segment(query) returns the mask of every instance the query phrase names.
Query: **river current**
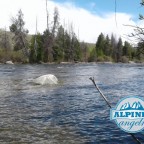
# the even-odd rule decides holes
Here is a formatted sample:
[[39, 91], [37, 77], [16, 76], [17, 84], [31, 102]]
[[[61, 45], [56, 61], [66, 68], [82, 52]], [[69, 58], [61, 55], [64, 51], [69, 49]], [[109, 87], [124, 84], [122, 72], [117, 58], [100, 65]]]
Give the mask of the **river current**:
[[[110, 120], [110, 111], [105, 102], [95, 88], [93, 84], [89, 79], [90, 77], [94, 77], [96, 82], [111, 104], [113, 108], [120, 99], [126, 96], [140, 96], [144, 98], [144, 66], [137, 64], [96, 64], [93, 63], [89, 64], [61, 64], [21, 65], [0, 65], [0, 143], [3, 144], [32, 144], [88, 144], [135, 144], [131, 136], [117, 127], [116, 123]], [[57, 77], [59, 81], [58, 85], [33, 85], [32, 80], [37, 77], [46, 74], [53, 74]], [[136, 137], [144, 144], [144, 132], [135, 134]]]

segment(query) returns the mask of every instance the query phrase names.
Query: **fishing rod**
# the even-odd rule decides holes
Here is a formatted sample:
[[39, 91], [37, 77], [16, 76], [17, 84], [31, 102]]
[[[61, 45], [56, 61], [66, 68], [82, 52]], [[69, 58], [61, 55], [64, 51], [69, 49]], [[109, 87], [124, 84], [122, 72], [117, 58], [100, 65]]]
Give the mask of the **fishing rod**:
[[[112, 107], [105, 95], [103, 94], [95, 82], [94, 77], [92, 78], [93, 77], [88, 78], [92, 81], [95, 87], [98, 91], [107, 104], [109, 107], [109, 108], [113, 108]], [[137, 144], [143, 144], [139, 141], [140, 140], [136, 138], [134, 134], [130, 133], [127, 133], [132, 136], [132, 137], [135, 141]]]

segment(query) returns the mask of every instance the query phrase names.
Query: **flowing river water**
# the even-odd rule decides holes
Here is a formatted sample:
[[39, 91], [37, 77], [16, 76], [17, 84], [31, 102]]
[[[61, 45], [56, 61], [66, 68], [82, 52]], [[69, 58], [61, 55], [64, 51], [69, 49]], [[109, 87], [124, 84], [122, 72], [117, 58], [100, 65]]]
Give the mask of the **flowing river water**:
[[[67, 144], [133, 144], [135, 143], [130, 135], [119, 129], [113, 121], [110, 121], [110, 112], [109, 108], [99, 94], [90, 80], [89, 77], [95, 77], [96, 82], [101, 90], [106, 95], [113, 108], [120, 99], [126, 96], [139, 96], [144, 97], [144, 66], [137, 64], [94, 64], [71, 64], [27, 65], [0, 65], [0, 144]], [[33, 85], [32, 80], [37, 77], [46, 74], [53, 74], [57, 77], [59, 81], [58, 85], [52, 85], [54, 86], [46, 85]], [[138, 133], [134, 135], [144, 143], [144, 133]]]

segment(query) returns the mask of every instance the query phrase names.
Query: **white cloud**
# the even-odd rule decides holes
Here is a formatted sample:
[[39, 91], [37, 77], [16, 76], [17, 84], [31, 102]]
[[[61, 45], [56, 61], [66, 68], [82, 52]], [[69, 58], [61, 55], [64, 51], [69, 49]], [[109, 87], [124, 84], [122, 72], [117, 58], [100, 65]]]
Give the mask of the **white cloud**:
[[[125, 34], [131, 33], [132, 28], [124, 26], [123, 24], [135, 25], [137, 23], [132, 20], [132, 15], [124, 13], [117, 13], [116, 16], [117, 21], [117, 25], [116, 27], [115, 17], [115, 13], [107, 13], [102, 16], [97, 15], [96, 13], [94, 14], [90, 12], [89, 11], [79, 7], [77, 7], [72, 3], [57, 3], [53, 1], [48, 1], [48, 8], [50, 19], [51, 20], [52, 20], [54, 7], [58, 7], [59, 10], [61, 23], [64, 24], [64, 20], [66, 24], [71, 23], [73, 23], [74, 29], [76, 34], [78, 35], [78, 30], [79, 32], [79, 37], [81, 41], [92, 42], [96, 42], [98, 36], [102, 31], [105, 35], [106, 34], [116, 33], [117, 37], [119, 36], [123, 36]], [[8, 28], [10, 24], [10, 20], [11, 16], [15, 16], [20, 8], [21, 8], [24, 14], [24, 19], [26, 23], [26, 28], [28, 28], [30, 33], [35, 33], [35, 27], [36, 15], [38, 19], [38, 31], [42, 33], [46, 28], [46, 13], [45, 0], [0, 0], [0, 7], [1, 11], [0, 16], [0, 28], [4, 28], [6, 26], [8, 30]]]

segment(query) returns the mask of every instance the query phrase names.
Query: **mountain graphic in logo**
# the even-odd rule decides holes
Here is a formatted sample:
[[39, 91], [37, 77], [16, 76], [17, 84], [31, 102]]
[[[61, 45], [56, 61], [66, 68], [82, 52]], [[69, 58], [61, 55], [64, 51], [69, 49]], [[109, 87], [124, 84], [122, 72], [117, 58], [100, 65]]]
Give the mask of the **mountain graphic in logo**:
[[129, 102], [124, 104], [124, 105], [121, 106], [120, 110], [144, 110], [144, 109], [140, 102], [138, 101], [139, 102], [134, 102], [130, 107], [130, 103]]

